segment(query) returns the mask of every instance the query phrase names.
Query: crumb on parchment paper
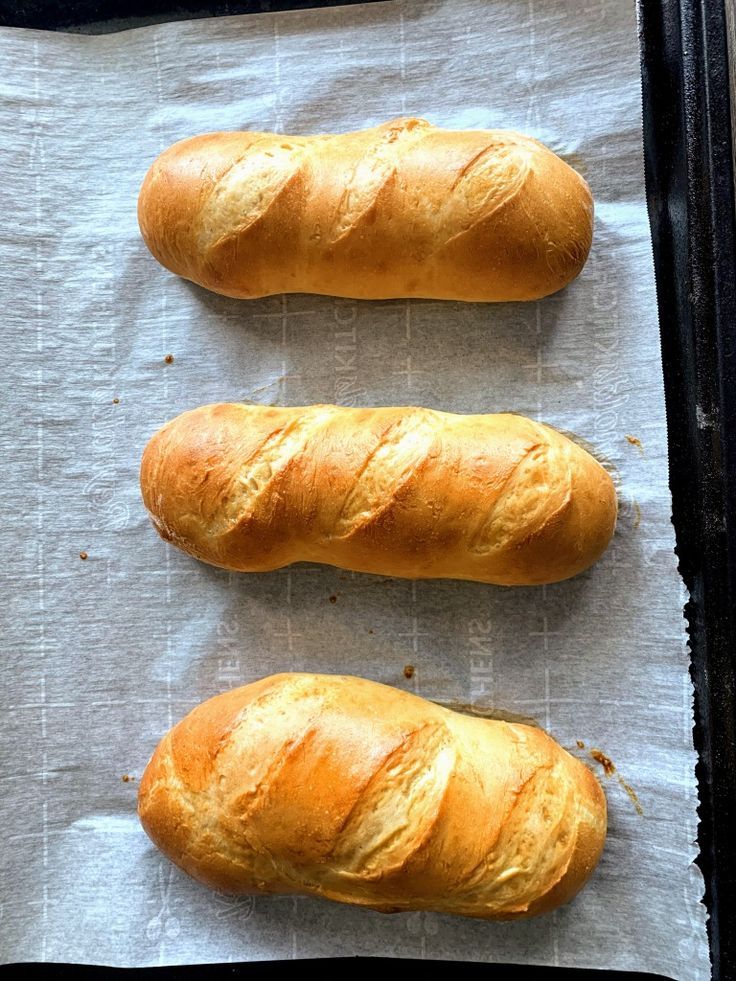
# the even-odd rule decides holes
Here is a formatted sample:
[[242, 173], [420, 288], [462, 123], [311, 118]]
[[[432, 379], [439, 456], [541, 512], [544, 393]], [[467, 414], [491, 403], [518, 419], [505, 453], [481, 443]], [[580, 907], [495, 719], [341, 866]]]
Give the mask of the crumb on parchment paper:
[[591, 757], [602, 766], [606, 776], [609, 777], [616, 772], [616, 768], [610, 758], [600, 750], [593, 747], [590, 751]]
[[634, 790], [623, 778], [610, 758], [599, 749], [593, 747], [590, 751], [590, 756], [603, 767], [604, 773], [606, 777], [610, 777], [614, 774], [616, 774], [618, 782], [632, 802], [638, 815], [643, 816], [644, 812], [640, 802], [638, 796]]

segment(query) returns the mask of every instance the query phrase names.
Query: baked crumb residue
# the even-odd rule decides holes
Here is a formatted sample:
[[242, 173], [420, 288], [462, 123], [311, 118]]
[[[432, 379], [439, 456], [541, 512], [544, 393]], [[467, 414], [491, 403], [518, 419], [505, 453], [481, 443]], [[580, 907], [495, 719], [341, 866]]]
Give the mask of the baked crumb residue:
[[406, 679], [410, 679], [414, 677], [415, 673], [415, 666], [409, 664], [404, 667], [403, 672]]
[[576, 740], [576, 746], [581, 750], [585, 748], [585, 743], [581, 740]]
[[616, 768], [610, 758], [600, 750], [596, 748], [591, 748], [590, 753], [591, 757], [602, 766], [605, 774], [608, 778], [616, 772]]
[[[602, 766], [606, 777], [616, 774], [618, 782], [632, 802], [638, 815], [643, 816], [644, 812], [639, 800], [638, 796], [634, 790], [623, 778], [617, 771], [616, 767], [609, 757], [599, 749], [593, 748], [590, 751], [591, 757]], [[584, 748], [582, 742], [578, 741], [577, 745], [581, 748]]]
[[79, 558], [83, 561], [88, 559], [88, 553], [85, 551], [80, 551], [79, 554]]
[[641, 440], [637, 437], [626, 433], [625, 437], [629, 444], [638, 448], [643, 455], [643, 446]]
[[330, 603], [333, 604], [337, 603], [337, 599], [338, 599], [337, 595], [333, 594], [328, 597]]
[[622, 777], [618, 773], [618, 781], [631, 800], [637, 813], [641, 816], [643, 816], [644, 812], [637, 795], [633, 788], [629, 784], [624, 781]]
[[121, 778], [122, 782], [126, 783], [133, 782], [135, 781], [135, 777], [129, 774], [125, 774], [121, 776]]
[[163, 360], [167, 364], [173, 364], [175, 359], [174, 358], [173, 354], [166, 354]]

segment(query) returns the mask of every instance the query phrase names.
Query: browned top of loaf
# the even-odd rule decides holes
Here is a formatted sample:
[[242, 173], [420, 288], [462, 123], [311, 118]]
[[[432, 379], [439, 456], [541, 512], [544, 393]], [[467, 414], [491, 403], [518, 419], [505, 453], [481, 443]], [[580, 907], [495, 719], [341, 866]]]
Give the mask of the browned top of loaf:
[[284, 673], [226, 693], [201, 704], [162, 740], [140, 785], [139, 812], [145, 829], [160, 848], [190, 874], [218, 890], [233, 892], [305, 892], [383, 910], [430, 909], [491, 918], [507, 918], [543, 912], [571, 898], [588, 878], [600, 855], [606, 832], [606, 800], [594, 776], [542, 731], [528, 726], [472, 718], [444, 709], [408, 693], [357, 678]]
[[142, 234], [154, 256], [169, 269], [214, 291], [247, 299], [281, 292], [305, 292], [364, 298], [419, 297], [485, 301], [534, 299], [557, 291], [577, 275], [586, 260], [592, 237], [593, 202], [587, 184], [575, 171], [539, 142], [511, 131], [447, 131], [416, 118], [404, 118], [367, 130], [338, 135], [288, 136], [257, 132], [213, 133], [181, 141], [160, 155], [148, 172], [140, 193], [138, 213]]
[[296, 561], [322, 562], [353, 570], [413, 578], [459, 578], [511, 585], [553, 582], [576, 574], [596, 560], [609, 542], [616, 519], [616, 494], [609, 474], [589, 453], [555, 430], [517, 415], [459, 415], [412, 407], [355, 409], [326, 405], [290, 408], [221, 403], [192, 410], [167, 423], [148, 443], [142, 461], [141, 484], [144, 501], [161, 535], [206, 562], [241, 571], [268, 571]]

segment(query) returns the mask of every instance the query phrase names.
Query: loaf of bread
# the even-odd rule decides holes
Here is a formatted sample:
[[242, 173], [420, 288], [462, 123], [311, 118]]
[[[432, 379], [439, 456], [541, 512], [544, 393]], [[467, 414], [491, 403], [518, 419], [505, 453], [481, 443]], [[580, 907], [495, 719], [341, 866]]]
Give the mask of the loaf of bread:
[[589, 770], [541, 730], [529, 726], [475, 718], [453, 712], [404, 691], [354, 677], [283, 673], [219, 695], [198, 706], [163, 738], [145, 772], [139, 790], [139, 816], [150, 838], [171, 860], [204, 884], [227, 893], [305, 893], [388, 912], [421, 909], [487, 918], [511, 919], [545, 912], [569, 900], [583, 886], [599, 859], [606, 833], [606, 801], [599, 784]]
[[324, 563], [356, 571], [410, 578], [455, 578], [507, 585], [542, 584], [569, 578], [592, 564], [603, 552], [613, 533], [617, 510], [616, 492], [608, 473], [588, 452], [555, 430], [517, 415], [458, 415], [421, 408], [348, 408], [326, 405], [292, 408], [220, 403], [186, 412], [164, 426], [149, 442], [142, 459], [141, 484], [144, 502], [161, 536], [203, 561], [231, 570], [252, 572], [272, 570], [299, 561]]
[[401, 118], [368, 130], [337, 135], [292, 136], [255, 132], [213, 133], [181, 141], [160, 155], [147, 174], [140, 193], [138, 211], [141, 232], [151, 252], [166, 268], [211, 290], [234, 297], [251, 298], [278, 293], [302, 292], [368, 299], [414, 297], [476, 301], [531, 300], [559, 291], [581, 271], [592, 241], [593, 203], [587, 183], [569, 166], [536, 140], [508, 131], [447, 131], [415, 118]]

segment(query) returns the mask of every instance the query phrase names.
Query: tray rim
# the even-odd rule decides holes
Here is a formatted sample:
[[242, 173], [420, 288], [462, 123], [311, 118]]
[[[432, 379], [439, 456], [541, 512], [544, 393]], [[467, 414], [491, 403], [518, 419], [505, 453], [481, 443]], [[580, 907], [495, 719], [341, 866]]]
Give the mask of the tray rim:
[[736, 850], [728, 839], [736, 823], [736, 294], [736, 240], [728, 48], [724, 0], [639, 0], [646, 188], [653, 244], [662, 349], [673, 513], [680, 572], [691, 595], [686, 610], [694, 690], [694, 742], [700, 760], [696, 768], [700, 796], [697, 863], [703, 871], [713, 978], [718, 981], [736, 978]]

